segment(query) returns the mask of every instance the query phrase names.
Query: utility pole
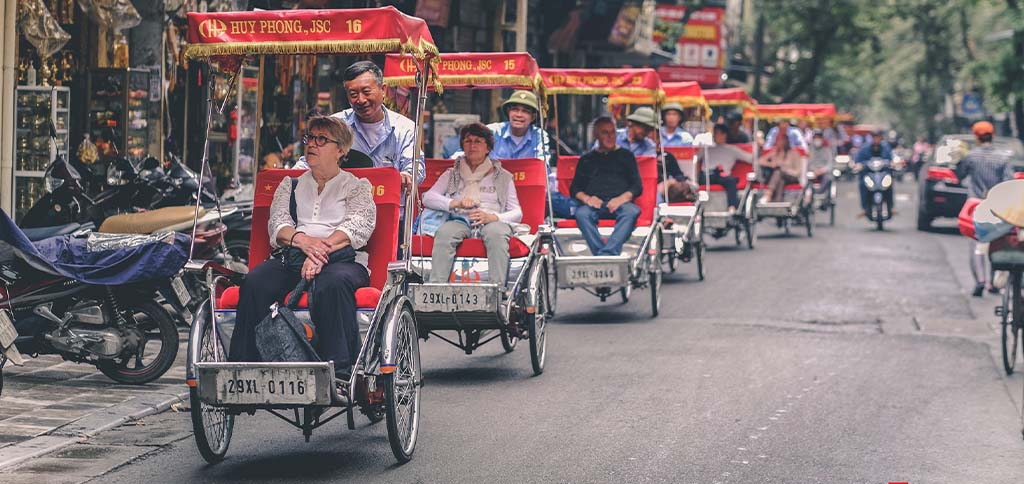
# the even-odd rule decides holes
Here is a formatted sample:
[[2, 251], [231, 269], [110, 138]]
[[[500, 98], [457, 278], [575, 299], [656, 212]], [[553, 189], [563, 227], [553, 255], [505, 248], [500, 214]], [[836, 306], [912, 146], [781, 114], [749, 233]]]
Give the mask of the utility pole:
[[753, 98], [758, 99], [761, 97], [762, 85], [764, 40], [765, 18], [762, 9], [756, 9], [757, 21], [754, 36], [754, 64], [753, 69], [754, 73], [753, 92]]

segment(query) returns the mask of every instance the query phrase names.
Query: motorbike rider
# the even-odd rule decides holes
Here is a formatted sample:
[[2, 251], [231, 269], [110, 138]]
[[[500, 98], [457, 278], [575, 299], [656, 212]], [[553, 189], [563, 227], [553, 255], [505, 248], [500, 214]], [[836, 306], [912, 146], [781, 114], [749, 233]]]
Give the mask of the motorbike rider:
[[[888, 144], [884, 139], [884, 133], [881, 130], [871, 133], [871, 143], [864, 146], [857, 152], [855, 159], [855, 171], [860, 171], [867, 162], [874, 158], [880, 158], [890, 162], [892, 161], [892, 151]], [[866, 216], [869, 211], [872, 197], [868, 189], [863, 180], [863, 177], [859, 177], [858, 180], [861, 204], [863, 212], [859, 215], [862, 217]]]
[[[977, 145], [969, 151], [957, 164], [954, 171], [959, 180], [969, 177], [969, 197], [984, 199], [991, 188], [1000, 183], [1014, 178], [1013, 155], [1012, 151], [995, 147], [992, 142], [994, 133], [994, 126], [989, 121], [979, 121], [972, 126], [973, 133], [977, 140]], [[971, 271], [976, 283], [973, 293], [973, 297], [981, 297], [987, 282], [989, 292], [994, 294], [1000, 291], [991, 284], [990, 272], [987, 268], [987, 256], [977, 250], [977, 242], [972, 239], [970, 255]]]

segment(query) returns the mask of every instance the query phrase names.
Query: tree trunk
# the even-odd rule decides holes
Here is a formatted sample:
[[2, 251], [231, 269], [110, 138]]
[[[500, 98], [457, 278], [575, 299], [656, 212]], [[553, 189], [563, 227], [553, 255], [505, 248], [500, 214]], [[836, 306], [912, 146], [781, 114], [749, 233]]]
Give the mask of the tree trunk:
[[759, 8], [757, 12], [757, 20], [754, 38], [754, 62], [753, 71], [754, 77], [753, 88], [753, 92], [752, 96], [756, 99], [760, 99], [762, 87], [761, 85], [763, 69], [764, 34], [765, 24], [765, 17], [763, 11]]

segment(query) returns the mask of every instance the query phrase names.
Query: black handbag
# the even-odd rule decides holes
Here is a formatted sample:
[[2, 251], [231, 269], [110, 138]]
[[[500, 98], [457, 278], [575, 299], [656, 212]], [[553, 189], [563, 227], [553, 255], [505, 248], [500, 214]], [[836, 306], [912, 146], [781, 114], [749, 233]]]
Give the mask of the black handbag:
[[294, 309], [309, 284], [304, 278], [289, 295], [284, 306], [276, 303], [272, 306], [270, 312], [255, 328], [256, 347], [262, 362], [309, 362], [321, 361], [313, 346], [316, 334], [315, 328], [311, 322], [301, 322], [294, 313]]

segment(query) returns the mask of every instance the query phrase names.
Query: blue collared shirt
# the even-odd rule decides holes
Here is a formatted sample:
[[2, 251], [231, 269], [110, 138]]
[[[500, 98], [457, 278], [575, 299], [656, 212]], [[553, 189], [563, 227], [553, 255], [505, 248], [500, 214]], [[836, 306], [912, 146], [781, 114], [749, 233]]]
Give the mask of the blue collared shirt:
[[[354, 112], [351, 108], [333, 115], [352, 127], [355, 135], [352, 148], [368, 155], [373, 161], [375, 167], [393, 167], [402, 172], [411, 174], [413, 164], [416, 127], [413, 121], [384, 107], [384, 128], [385, 136], [378, 141], [376, 145], [369, 146], [368, 138]], [[418, 179], [416, 183], [422, 182], [425, 176], [425, 170], [422, 160], [422, 156], [418, 156]]]
[[[805, 150], [808, 148], [806, 141], [800, 130], [796, 127], [790, 126], [787, 133], [789, 138], [790, 146], [793, 148], [801, 148]], [[778, 132], [778, 126], [771, 128], [767, 134], [764, 147], [767, 148], [774, 146], [776, 137]]]
[[688, 132], [679, 127], [675, 131], [673, 134], [667, 134], [664, 127], [661, 130], [661, 137], [664, 147], [682, 147], [691, 146], [693, 143], [693, 136]]
[[494, 146], [490, 154], [493, 159], [501, 160], [508, 159], [524, 159], [535, 158], [543, 160], [546, 164], [550, 158], [549, 141], [547, 133], [538, 126], [531, 126], [518, 146], [513, 138], [508, 121], [488, 124], [487, 127], [494, 133]]
[[631, 141], [628, 136], [628, 128], [619, 128], [617, 131], [617, 145], [626, 149], [633, 153], [636, 157], [643, 156], [655, 156], [657, 152], [655, 143], [646, 137], [640, 142], [636, 143]]

